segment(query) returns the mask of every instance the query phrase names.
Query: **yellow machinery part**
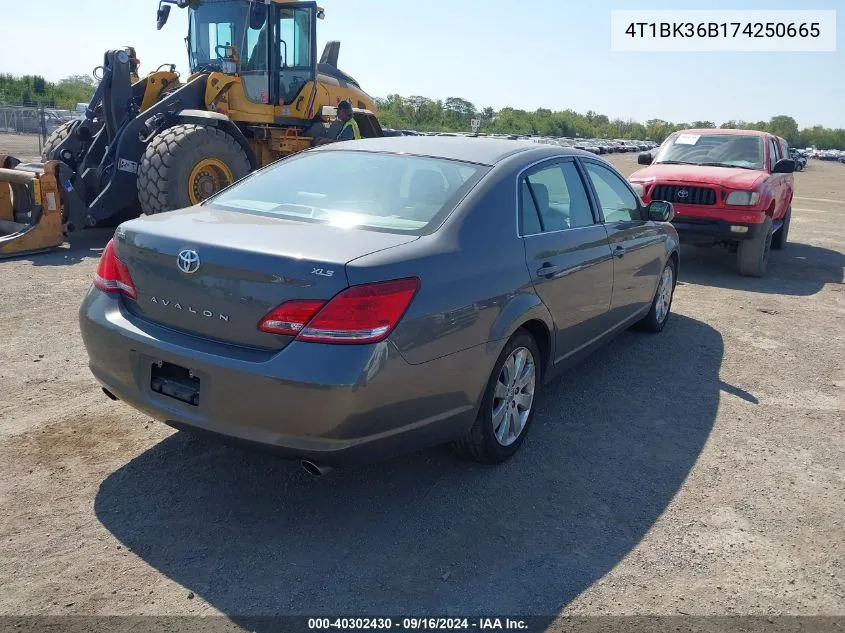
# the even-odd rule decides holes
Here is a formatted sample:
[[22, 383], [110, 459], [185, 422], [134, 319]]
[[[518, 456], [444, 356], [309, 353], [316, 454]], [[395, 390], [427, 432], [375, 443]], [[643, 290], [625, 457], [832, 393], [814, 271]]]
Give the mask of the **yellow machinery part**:
[[140, 109], [142, 112], [153, 106], [159, 99], [164, 91], [178, 82], [178, 74], [174, 72], [164, 71], [157, 71], [149, 74], [145, 79], [146, 83], [145, 90]]
[[[39, 173], [0, 167], [0, 258], [45, 251], [62, 245], [64, 241], [63, 214], [58, 174], [59, 165], [58, 161], [48, 161], [43, 168], [43, 172]], [[14, 221], [15, 191], [28, 193], [31, 198], [33, 213], [36, 221], [30, 225]], [[4, 156], [0, 156], [0, 165], [9, 164]]]
[[191, 203], [195, 205], [234, 182], [234, 177], [230, 168], [222, 161], [216, 158], [206, 158], [199, 161], [193, 168], [188, 180], [188, 193]]
[[7, 222], [13, 222], [12, 189], [10, 184], [6, 182], [0, 182], [0, 221]]

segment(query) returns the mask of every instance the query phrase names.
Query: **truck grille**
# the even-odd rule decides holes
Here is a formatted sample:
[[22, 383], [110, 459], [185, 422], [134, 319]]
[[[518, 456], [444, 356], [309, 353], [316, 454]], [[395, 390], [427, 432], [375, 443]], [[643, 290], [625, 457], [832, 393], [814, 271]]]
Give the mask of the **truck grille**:
[[716, 194], [713, 189], [691, 186], [667, 185], [655, 185], [651, 194], [652, 199], [682, 204], [705, 205], [712, 205], [716, 203]]

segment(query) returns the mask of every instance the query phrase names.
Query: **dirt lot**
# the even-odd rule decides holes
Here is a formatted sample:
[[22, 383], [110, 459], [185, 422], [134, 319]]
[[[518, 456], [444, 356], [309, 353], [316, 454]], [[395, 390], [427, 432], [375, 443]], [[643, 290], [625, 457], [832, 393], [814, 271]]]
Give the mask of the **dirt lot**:
[[0, 154], [5, 154], [16, 157], [20, 160], [25, 161], [37, 160], [40, 154], [38, 136], [26, 134], [12, 134], [0, 133]]
[[[797, 175], [791, 245], [773, 256], [767, 279], [737, 277], [732, 258], [718, 251], [684, 250], [672, 322], [658, 338], [629, 332], [544, 391], [527, 445], [512, 462], [495, 469], [468, 466], [441, 449], [316, 480], [307, 477], [295, 464], [194, 440], [106, 398], [91, 378], [78, 334], [77, 311], [108, 233], [75, 235], [72, 248], [0, 263], [0, 386], [0, 579], [0, 614], [226, 614], [232, 617], [275, 614], [775, 614], [845, 614], [845, 402], [843, 265], [845, 261], [845, 165], [816, 162]], [[636, 168], [633, 155], [611, 158], [626, 174]], [[0, 151], [14, 150], [0, 137]]]

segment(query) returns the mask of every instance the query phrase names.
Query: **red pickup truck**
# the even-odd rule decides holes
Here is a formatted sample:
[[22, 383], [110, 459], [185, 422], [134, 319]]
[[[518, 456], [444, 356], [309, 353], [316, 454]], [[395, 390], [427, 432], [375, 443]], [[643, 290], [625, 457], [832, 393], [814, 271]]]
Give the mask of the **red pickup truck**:
[[674, 133], [664, 141], [654, 154], [639, 154], [638, 164], [649, 165], [632, 174], [629, 179], [646, 204], [655, 199], [672, 202], [676, 214], [673, 222], [681, 241], [698, 245], [723, 245], [736, 254], [739, 272], [744, 275], [760, 277], [765, 273], [771, 248], [782, 249], [786, 245], [790, 222], [795, 162], [789, 157], [787, 141], [777, 136], [752, 130], [718, 129], [689, 129]]

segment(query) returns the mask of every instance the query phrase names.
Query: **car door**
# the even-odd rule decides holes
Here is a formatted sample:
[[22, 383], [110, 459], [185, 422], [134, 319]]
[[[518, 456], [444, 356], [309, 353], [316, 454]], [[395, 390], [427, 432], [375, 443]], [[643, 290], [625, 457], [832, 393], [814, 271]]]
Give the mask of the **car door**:
[[551, 314], [555, 325], [555, 364], [584, 347], [603, 332], [611, 301], [613, 284], [613, 262], [606, 232], [592, 206], [581, 174], [572, 157], [543, 162], [523, 172], [519, 177], [520, 231], [525, 246], [526, 262], [535, 290]]
[[776, 137], [769, 137], [769, 144], [770, 162], [768, 171], [770, 172], [770, 184], [773, 189], [773, 194], [776, 201], [775, 216], [779, 219], [783, 218], [782, 210], [785, 210], [787, 202], [786, 198], [788, 194], [788, 181], [789, 175], [771, 173], [774, 168], [777, 161], [787, 156], [782, 154], [780, 143]]
[[665, 257], [664, 234], [654, 223], [648, 220], [645, 208], [626, 180], [617, 172], [605, 164], [586, 158], [581, 160], [590, 185], [590, 192], [600, 210], [614, 259], [614, 285], [611, 304], [610, 317], [615, 325], [630, 319], [652, 302]]

